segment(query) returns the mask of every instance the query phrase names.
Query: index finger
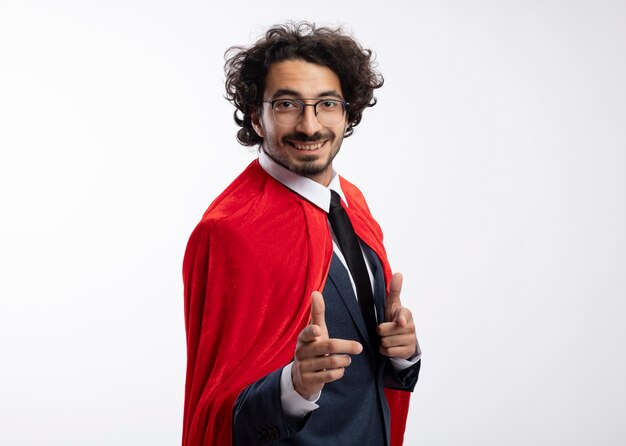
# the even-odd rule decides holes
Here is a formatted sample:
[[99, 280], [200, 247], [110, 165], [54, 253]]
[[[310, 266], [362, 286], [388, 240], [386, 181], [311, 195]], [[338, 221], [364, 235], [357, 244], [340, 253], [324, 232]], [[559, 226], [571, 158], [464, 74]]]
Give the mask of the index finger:
[[363, 347], [358, 341], [334, 338], [318, 342], [311, 350], [315, 356], [322, 356], [332, 354], [344, 354], [355, 355], [359, 354], [363, 351]]

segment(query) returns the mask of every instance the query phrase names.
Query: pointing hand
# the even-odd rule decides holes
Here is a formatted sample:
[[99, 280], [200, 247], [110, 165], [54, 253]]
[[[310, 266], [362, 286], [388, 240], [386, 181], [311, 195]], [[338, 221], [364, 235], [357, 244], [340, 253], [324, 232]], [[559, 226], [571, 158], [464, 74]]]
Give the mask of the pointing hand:
[[340, 339], [329, 339], [328, 330], [325, 323], [325, 306], [322, 294], [316, 291], [311, 294], [311, 317], [310, 324], [301, 331], [298, 337], [294, 361], [291, 371], [294, 388], [300, 395], [307, 399], [320, 392], [325, 384], [342, 378], [351, 361], [350, 355], [360, 354], [362, 350], [361, 344], [355, 341]]
[[380, 336], [380, 352], [389, 357], [402, 358], [407, 359], [417, 353], [418, 347], [414, 324], [411, 311], [407, 308], [402, 306], [400, 298], [403, 280], [402, 274], [396, 273], [391, 277], [389, 294], [385, 307], [385, 322], [378, 325], [377, 331]]

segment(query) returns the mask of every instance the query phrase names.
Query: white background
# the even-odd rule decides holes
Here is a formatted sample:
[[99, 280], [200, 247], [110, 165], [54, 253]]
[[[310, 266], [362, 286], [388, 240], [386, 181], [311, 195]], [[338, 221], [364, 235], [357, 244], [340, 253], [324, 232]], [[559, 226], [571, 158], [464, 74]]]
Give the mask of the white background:
[[378, 93], [379, 105], [367, 111], [354, 136], [346, 140], [335, 167], [362, 188], [385, 232], [392, 266], [405, 274], [404, 301], [414, 312], [424, 353], [422, 374], [412, 401], [406, 445], [622, 445], [626, 443], [626, 348], [626, 27], [626, 4], [622, 1], [405, 1], [230, 2], [217, 5], [199, 1], [0, 1], [0, 442], [4, 445], [170, 445], [180, 444], [185, 364], [181, 261], [188, 236], [210, 202], [255, 156], [237, 144], [231, 106], [223, 97], [223, 53], [230, 45], [249, 45], [271, 24], [293, 18], [343, 25], [375, 53], [387, 83]]

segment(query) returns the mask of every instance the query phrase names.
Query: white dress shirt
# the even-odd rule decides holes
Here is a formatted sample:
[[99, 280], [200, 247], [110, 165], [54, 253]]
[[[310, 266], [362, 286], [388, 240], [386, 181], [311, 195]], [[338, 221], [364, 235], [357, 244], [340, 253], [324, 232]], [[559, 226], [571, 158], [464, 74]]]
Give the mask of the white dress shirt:
[[[333, 168], [331, 181], [328, 188], [306, 177], [294, 173], [277, 163], [261, 149], [259, 155], [259, 161], [262, 168], [272, 177], [313, 204], [328, 213], [330, 209], [331, 197], [331, 190], [337, 192], [347, 206], [347, 201], [340, 185], [339, 177]], [[281, 375], [281, 404], [285, 415], [295, 417], [302, 417], [319, 407], [316, 403], [320, 396], [320, 392], [309, 400], [304, 398], [294, 389], [291, 374], [292, 362], [283, 368]], [[399, 371], [414, 365], [421, 357], [419, 346], [416, 355], [408, 360], [400, 358], [390, 358], [395, 369]], [[356, 286], [348, 269], [346, 261], [337, 244], [337, 240], [329, 224], [330, 231], [333, 239], [333, 251], [346, 269], [356, 297]], [[364, 255], [365, 261], [373, 293], [374, 285], [374, 279], [369, 259]]]

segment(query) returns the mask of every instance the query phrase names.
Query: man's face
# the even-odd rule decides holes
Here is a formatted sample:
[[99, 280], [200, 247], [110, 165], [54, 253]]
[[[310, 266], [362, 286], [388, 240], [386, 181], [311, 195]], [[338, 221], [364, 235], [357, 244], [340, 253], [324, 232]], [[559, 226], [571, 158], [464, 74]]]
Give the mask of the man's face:
[[[300, 120], [292, 125], [283, 125], [276, 122], [270, 103], [263, 103], [260, 112], [252, 114], [252, 120], [255, 131], [263, 138], [262, 149], [276, 162], [293, 172], [310, 178], [317, 182], [327, 186], [332, 178], [332, 161], [339, 151], [347, 125], [345, 113], [340, 122], [331, 126], [323, 126], [318, 120], [312, 107], [304, 107], [304, 114]], [[340, 81], [337, 75], [327, 67], [299, 60], [288, 60], [275, 63], [271, 65], [266, 77], [263, 101], [271, 101], [277, 99], [305, 99], [305, 103], [312, 104], [321, 99], [343, 99]]]

